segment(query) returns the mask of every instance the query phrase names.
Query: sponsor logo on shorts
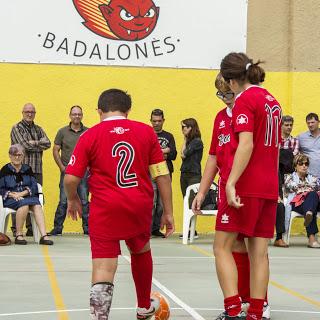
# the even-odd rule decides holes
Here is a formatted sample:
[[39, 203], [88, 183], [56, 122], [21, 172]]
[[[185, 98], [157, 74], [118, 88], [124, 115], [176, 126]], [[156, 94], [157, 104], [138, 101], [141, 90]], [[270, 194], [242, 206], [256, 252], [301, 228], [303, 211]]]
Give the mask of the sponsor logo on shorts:
[[221, 219], [221, 223], [226, 224], [230, 223], [229, 222], [229, 217], [226, 213], [222, 215]]
[[73, 155], [72, 155], [69, 161], [68, 165], [73, 166], [74, 165], [76, 161], [76, 157]]

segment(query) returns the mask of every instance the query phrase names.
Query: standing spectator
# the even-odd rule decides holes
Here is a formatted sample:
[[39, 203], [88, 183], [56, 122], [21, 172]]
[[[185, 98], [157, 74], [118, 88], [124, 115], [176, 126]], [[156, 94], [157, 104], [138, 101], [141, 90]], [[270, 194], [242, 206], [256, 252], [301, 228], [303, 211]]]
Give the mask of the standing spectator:
[[309, 130], [299, 135], [298, 137], [300, 148], [299, 147], [300, 152], [308, 156], [310, 163], [309, 169], [309, 173], [318, 178], [320, 178], [320, 139], [319, 118], [316, 113], [309, 113], [306, 117], [306, 122]]
[[164, 210], [161, 220], [161, 227], [166, 226], [166, 237], [171, 235], [174, 231], [174, 225], [172, 207], [171, 178], [156, 136], [152, 128], [142, 123], [126, 119], [131, 108], [131, 97], [124, 91], [117, 89], [111, 89], [103, 92], [100, 96], [98, 103], [98, 111], [101, 122], [88, 130], [80, 137], [67, 168], [64, 180], [68, 203], [68, 214], [75, 220], [81, 215], [82, 207], [77, 191], [77, 187], [89, 166], [90, 171], [89, 188], [92, 195], [90, 206], [90, 216], [89, 223], [92, 258], [92, 286], [90, 292], [90, 309], [91, 319], [108, 320], [111, 306], [114, 286], [114, 278], [118, 263], [118, 257], [121, 253], [120, 240], [125, 240], [131, 254], [131, 268], [136, 290], [137, 300], [137, 319], [151, 319], [159, 307], [159, 299], [150, 297], [151, 292], [153, 265], [150, 244], [150, 228], [152, 216], [153, 194], [150, 175], [155, 179], [158, 185], [163, 203]]
[[[65, 169], [68, 164], [74, 148], [81, 134], [89, 129], [82, 124], [83, 112], [80, 106], [74, 105], [76, 106], [71, 107], [69, 115], [71, 121], [70, 121], [69, 125], [59, 129], [54, 141], [53, 152], [53, 156], [56, 163], [60, 170], [60, 178], [59, 187], [60, 191], [59, 198], [59, 203], [55, 213], [54, 224], [54, 228], [50, 231], [49, 235], [62, 235], [63, 224], [66, 217], [67, 205], [67, 199], [65, 194], [63, 181], [65, 173]], [[80, 183], [77, 190], [83, 207], [82, 220], [82, 225], [84, 234], [88, 235], [88, 215], [89, 209], [88, 196], [87, 173]]]
[[284, 115], [282, 119], [281, 130], [281, 141], [280, 148], [282, 149], [289, 150], [292, 152], [294, 156], [298, 154], [299, 152], [299, 141], [298, 139], [293, 137], [291, 134], [293, 127], [294, 120], [292, 116], [288, 115]]
[[[174, 170], [173, 166], [172, 161], [176, 159], [177, 154], [175, 142], [173, 135], [167, 131], [163, 130], [163, 125], [165, 121], [163, 111], [160, 109], [154, 109], [151, 113], [150, 121], [154, 130], [157, 135], [158, 139], [164, 158], [166, 161], [169, 171], [171, 179]], [[163, 208], [158, 188], [156, 183], [153, 180], [152, 182], [154, 190], [154, 196], [153, 217], [152, 221], [151, 232], [152, 236], [156, 237], [160, 237], [164, 238], [164, 234], [160, 230], [160, 225], [161, 217], [163, 212]]]
[[[43, 151], [50, 148], [51, 143], [44, 130], [39, 126], [34, 123], [35, 116], [36, 114], [36, 110], [33, 104], [29, 103], [24, 105], [22, 112], [23, 119], [18, 123], [14, 125], [11, 131], [11, 145], [20, 144], [24, 148], [25, 152], [23, 163], [24, 163], [30, 166], [37, 182], [42, 185], [43, 184], [42, 163], [42, 159]], [[30, 214], [28, 214], [26, 222], [27, 231], [26, 236], [33, 236]], [[12, 215], [12, 231], [15, 236], [15, 217], [16, 216]]]
[[[199, 127], [197, 121], [193, 118], [184, 119], [181, 123], [181, 127], [184, 138], [184, 141], [181, 150], [181, 154], [182, 162], [180, 170], [181, 171], [180, 180], [180, 184], [182, 195], [185, 198], [187, 187], [191, 185], [196, 183], [200, 183], [201, 179], [201, 162], [204, 148]], [[198, 238], [197, 230], [195, 232], [194, 238]], [[182, 238], [182, 234], [178, 237]]]

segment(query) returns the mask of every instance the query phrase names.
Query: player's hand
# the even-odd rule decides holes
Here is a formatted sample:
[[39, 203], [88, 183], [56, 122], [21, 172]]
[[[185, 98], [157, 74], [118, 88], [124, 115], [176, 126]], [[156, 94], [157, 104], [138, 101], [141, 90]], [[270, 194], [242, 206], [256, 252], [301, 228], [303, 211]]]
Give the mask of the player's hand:
[[172, 214], [166, 214], [164, 211], [161, 218], [160, 229], [163, 230], [165, 226], [165, 236], [166, 238], [170, 236], [174, 233], [175, 230], [174, 219]]
[[194, 214], [197, 215], [202, 214], [202, 211], [200, 209], [203, 202], [205, 198], [205, 195], [201, 194], [203, 193], [198, 193], [194, 199], [192, 203], [192, 207], [191, 207]]
[[234, 185], [228, 184], [226, 186], [226, 192], [228, 205], [234, 207], [238, 209], [239, 208], [243, 206], [243, 205], [241, 202], [241, 201], [240, 197], [236, 195], [236, 190]]
[[80, 219], [82, 216], [82, 204], [79, 197], [76, 198], [71, 200], [68, 200], [68, 204], [67, 211], [68, 216], [72, 218], [72, 220], [78, 220], [78, 216]]

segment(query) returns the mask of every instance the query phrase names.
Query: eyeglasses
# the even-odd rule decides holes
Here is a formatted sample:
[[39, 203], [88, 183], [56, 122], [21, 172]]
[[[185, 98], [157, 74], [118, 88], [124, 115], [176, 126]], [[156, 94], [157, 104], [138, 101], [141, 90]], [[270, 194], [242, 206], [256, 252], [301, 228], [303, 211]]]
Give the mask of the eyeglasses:
[[25, 156], [22, 154], [9, 154], [13, 157], [19, 158]]
[[190, 127], [186, 125], [181, 125], [181, 127], [182, 129]]
[[23, 111], [23, 113], [28, 114], [34, 114], [37, 112], [35, 111]]
[[300, 166], [306, 165], [304, 166], [309, 166], [309, 162], [299, 162], [297, 164]]
[[234, 93], [230, 91], [229, 91], [225, 93], [221, 92], [222, 91], [217, 91], [216, 94], [216, 96], [222, 100], [229, 100], [233, 98], [234, 98]]

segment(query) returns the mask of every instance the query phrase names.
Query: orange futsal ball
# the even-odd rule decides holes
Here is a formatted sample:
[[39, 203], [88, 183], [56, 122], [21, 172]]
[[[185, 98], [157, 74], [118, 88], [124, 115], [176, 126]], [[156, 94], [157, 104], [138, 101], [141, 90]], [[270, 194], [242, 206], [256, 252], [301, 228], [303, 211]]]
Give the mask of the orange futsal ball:
[[159, 309], [156, 311], [154, 319], [157, 320], [168, 320], [170, 317], [170, 307], [167, 298], [158, 292], [154, 292], [151, 294], [151, 298], [153, 298], [154, 297], [159, 299], [160, 303]]

